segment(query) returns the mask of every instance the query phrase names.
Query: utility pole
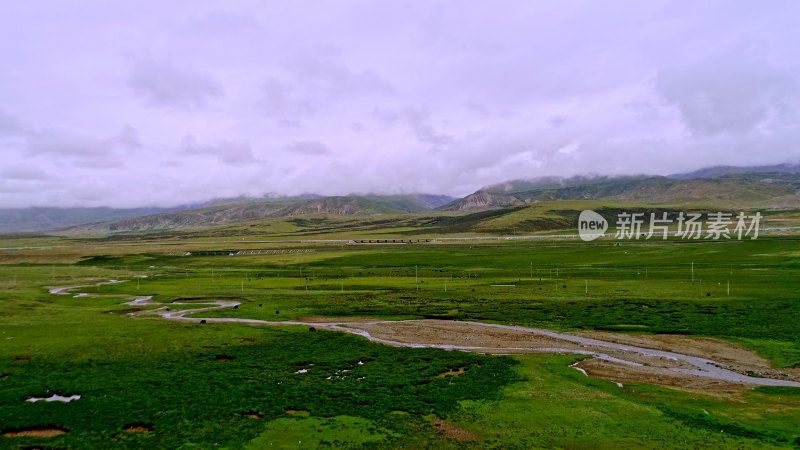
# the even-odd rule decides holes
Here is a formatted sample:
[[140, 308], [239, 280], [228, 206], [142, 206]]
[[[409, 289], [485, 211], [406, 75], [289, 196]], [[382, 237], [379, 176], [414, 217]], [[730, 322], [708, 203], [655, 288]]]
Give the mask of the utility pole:
[[729, 297], [730, 293], [730, 282], [728, 279], [727, 284], [727, 294]]
[[585, 294], [589, 295], [588, 294], [588, 280], [585, 280]]
[[444, 291], [446, 294], [447, 290], [447, 280], [445, 280], [444, 283]]

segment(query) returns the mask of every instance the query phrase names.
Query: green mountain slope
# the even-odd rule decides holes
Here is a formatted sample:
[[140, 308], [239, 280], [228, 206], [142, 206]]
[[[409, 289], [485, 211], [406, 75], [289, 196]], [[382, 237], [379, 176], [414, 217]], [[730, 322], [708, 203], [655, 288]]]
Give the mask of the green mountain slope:
[[570, 179], [560, 184], [536, 185], [522, 181], [513, 181], [488, 187], [443, 206], [441, 210], [457, 211], [491, 209], [527, 205], [545, 201], [568, 200], [612, 200], [659, 205], [718, 206], [728, 208], [763, 208], [772, 209], [793, 208], [800, 204], [800, 174], [785, 172], [753, 172], [729, 174], [711, 178], [679, 179], [664, 177], [620, 177], [616, 178]]
[[32, 208], [10, 208], [0, 209], [0, 233], [19, 232], [28, 232], [60, 228], [100, 221], [110, 221], [142, 216], [169, 212], [180, 208], [145, 208], [119, 209], [102, 207], [98, 208], [67, 208], [45, 207], [36, 207]]
[[313, 199], [295, 197], [249, 200], [243, 203], [226, 203], [210, 207], [108, 221], [78, 226], [66, 231], [70, 234], [118, 232], [175, 229], [180, 229], [233, 223], [250, 222], [282, 217], [290, 217], [310, 215], [359, 216], [385, 215], [415, 213], [429, 210], [450, 201], [452, 197], [421, 194], [384, 196], [376, 195], [359, 196], [355, 195], [312, 198]]

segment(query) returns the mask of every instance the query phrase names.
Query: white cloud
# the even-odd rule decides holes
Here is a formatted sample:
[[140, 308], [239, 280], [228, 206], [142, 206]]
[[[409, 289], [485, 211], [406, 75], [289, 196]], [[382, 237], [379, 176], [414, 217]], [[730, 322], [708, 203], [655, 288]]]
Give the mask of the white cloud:
[[185, 135], [181, 141], [181, 152], [186, 155], [202, 155], [213, 156], [223, 163], [233, 165], [243, 165], [256, 162], [250, 144], [245, 141], [230, 141], [224, 140], [212, 145], [199, 144], [193, 135]]
[[800, 160], [800, 88], [797, 81], [800, 2], [779, 0], [754, 7], [751, 2], [597, 2], [513, 1], [503, 6], [468, 1], [456, 5], [401, 1], [271, 4], [234, 0], [225, 4], [201, 1], [114, 3], [89, 0], [78, 9], [68, 3], [3, 2], [0, 6], [0, 99], [1, 206], [34, 204], [135, 206], [180, 204], [216, 197], [266, 193], [428, 192], [464, 195], [482, 186], [513, 178], [584, 173], [673, 173], [715, 164], [764, 164]]
[[739, 134], [751, 132], [756, 128], [769, 122], [785, 123], [785, 119], [796, 120], [797, 106], [799, 100], [800, 88], [796, 81], [796, 76], [787, 70], [774, 67], [765, 56], [762, 49], [737, 47], [727, 48], [710, 55], [702, 55], [685, 65], [667, 68], [659, 73], [657, 87], [666, 100], [679, 108], [690, 130], [697, 135], [708, 135], [726, 132]]
[[49, 175], [39, 167], [27, 164], [21, 164], [0, 170], [0, 178], [7, 180], [41, 180], [48, 179]]
[[134, 62], [129, 81], [129, 87], [150, 106], [186, 109], [198, 108], [204, 106], [211, 101], [223, 97], [225, 93], [220, 83], [207, 73], [200, 71], [179, 67], [170, 62], [147, 59], [142, 59]]
[[329, 154], [330, 150], [324, 143], [317, 141], [295, 141], [285, 147], [289, 152], [306, 155], [322, 155]]

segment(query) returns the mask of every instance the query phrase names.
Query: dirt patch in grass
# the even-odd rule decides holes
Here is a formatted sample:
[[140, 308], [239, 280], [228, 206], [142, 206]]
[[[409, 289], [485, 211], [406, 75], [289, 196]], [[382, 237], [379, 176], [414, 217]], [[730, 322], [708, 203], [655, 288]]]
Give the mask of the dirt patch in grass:
[[64, 434], [68, 432], [66, 429], [57, 427], [50, 427], [48, 428], [33, 428], [14, 430], [3, 432], [4, 436], [11, 438], [18, 437], [25, 437], [48, 438]]
[[688, 355], [711, 359], [724, 368], [742, 373], [756, 374], [758, 376], [796, 381], [800, 381], [800, 368], [788, 369], [774, 369], [769, 361], [759, 355], [754, 351], [733, 343], [712, 338], [665, 334], [655, 335], [620, 334], [594, 331], [574, 333], [581, 336], [624, 344], [680, 353]]
[[730, 398], [738, 398], [742, 392], [751, 389], [751, 385], [735, 383], [716, 379], [699, 377], [653, 367], [638, 367], [596, 359], [587, 359], [576, 363], [573, 367], [579, 368], [585, 371], [588, 376], [599, 378], [622, 384], [653, 384], [688, 391]]
[[144, 311], [144, 309], [140, 308], [126, 308], [128, 309], [110, 310], [104, 312], [107, 314], [129, 314]]
[[148, 424], [138, 423], [133, 423], [135, 424], [126, 425], [123, 429], [124, 432], [133, 432], [150, 433], [152, 430], [152, 425]]
[[235, 357], [227, 355], [217, 355], [215, 359], [217, 361], [231, 361], [236, 359]]
[[452, 369], [442, 373], [438, 374], [437, 377], [442, 378], [444, 378], [450, 376], [457, 376], [465, 373], [465, 367], [461, 367], [453, 371]]
[[384, 320], [379, 318], [371, 317], [327, 317], [309, 316], [307, 317], [298, 317], [294, 320], [298, 322], [315, 323], [366, 323], [379, 321]]
[[174, 300], [174, 302], [187, 303], [200, 303], [210, 301], [216, 301], [220, 300], [227, 301], [234, 301], [238, 300], [243, 301], [247, 300], [241, 297], [230, 296], [202, 296], [204, 297], [199, 297], [179, 298]]
[[509, 349], [514, 348], [554, 348], [579, 349], [578, 345], [545, 336], [531, 334], [526, 332], [507, 329], [481, 326], [464, 322], [432, 320], [415, 320], [411, 321], [385, 322], [379, 323], [352, 323], [348, 322], [348, 326], [365, 330], [377, 338], [406, 343], [418, 343], [475, 347], [480, 347], [482, 353], [523, 353]]
[[12, 362], [19, 363], [26, 362], [30, 362], [32, 358], [28, 357], [17, 357], [13, 359]]
[[250, 338], [246, 337], [239, 340], [242, 342], [251, 342], [249, 343], [255, 342], [255, 340], [254, 338]]
[[680, 361], [654, 356], [648, 356], [606, 348], [597, 348], [556, 338], [515, 329], [486, 326], [466, 322], [433, 320], [410, 320], [405, 321], [359, 324], [348, 324], [349, 327], [366, 330], [374, 337], [391, 341], [406, 343], [418, 343], [461, 347], [465, 350], [488, 354], [517, 354], [570, 352], [575, 353], [604, 353], [638, 363], [660, 367], [687, 368], [695, 368]]
[[456, 426], [450, 423], [440, 419], [438, 419], [434, 422], [434, 426], [445, 438], [461, 441], [475, 442], [479, 440], [480, 436], [473, 432]]
[[263, 419], [264, 416], [254, 411], [249, 411], [243, 414], [243, 415], [250, 418], [258, 420]]
[[[367, 331], [372, 337], [390, 342], [413, 344], [435, 345], [488, 354], [572, 353], [589, 355], [596, 354], [631, 362], [627, 365], [613, 364], [593, 358], [576, 367], [584, 369], [592, 376], [622, 383], [646, 383], [693, 391], [714, 393], [737, 392], [754, 386], [737, 381], [727, 381], [681, 373], [683, 369], [693, 370], [698, 368], [686, 360], [615, 347], [576, 342], [552, 336], [530, 332], [519, 328], [489, 326], [466, 322], [430, 320], [409, 320], [405, 321], [370, 323], [346, 323], [347, 327]], [[735, 372], [782, 380], [800, 381], [800, 369], [775, 369], [763, 358], [753, 351], [729, 342], [708, 338], [673, 335], [639, 335], [610, 333], [593, 331], [569, 334], [616, 344], [670, 352], [713, 360], [722, 368]], [[456, 375], [446, 372], [438, 376]]]
[[303, 415], [308, 414], [308, 411], [304, 410], [287, 409], [286, 411], [285, 409], [285, 413], [291, 415]]

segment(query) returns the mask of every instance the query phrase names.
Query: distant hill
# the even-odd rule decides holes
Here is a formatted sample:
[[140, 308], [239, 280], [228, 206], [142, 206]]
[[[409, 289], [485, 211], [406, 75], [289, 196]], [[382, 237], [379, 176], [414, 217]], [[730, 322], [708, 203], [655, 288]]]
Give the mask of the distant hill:
[[171, 212], [181, 208], [147, 208], [119, 209], [103, 207], [95, 208], [72, 208], [34, 207], [32, 208], [0, 209], [0, 233], [25, 232], [58, 229], [93, 222], [119, 220], [134, 217]]
[[284, 196], [276, 194], [268, 194], [262, 197], [257, 197], [241, 196], [226, 198], [217, 198], [210, 200], [189, 208], [180, 208], [183, 209], [194, 209], [228, 205], [236, 205], [253, 203], [274, 201], [281, 202], [291, 202], [311, 200], [324, 197], [317, 194], [308, 193], [295, 196]]
[[490, 209], [524, 205], [527, 202], [520, 196], [514, 195], [514, 193], [496, 193], [485, 191], [479, 191], [437, 208], [444, 211], [470, 211]]
[[607, 176], [587, 175], [583, 176], [576, 176], [567, 178], [551, 176], [547, 177], [542, 177], [526, 180], [512, 180], [483, 187], [477, 192], [502, 193], [507, 193], [533, 191], [539, 189], [552, 189], [605, 181], [611, 178]]
[[282, 197], [255, 199], [241, 198], [239, 202], [232, 200], [224, 202], [215, 202], [214, 206], [203, 208], [171, 212], [81, 225], [67, 231], [71, 233], [96, 233], [191, 228], [196, 227], [283, 217], [326, 214], [337, 215], [366, 215], [411, 213], [429, 210], [452, 201], [453, 197], [439, 195], [417, 194], [407, 195], [361, 195], [322, 197], [310, 195], [294, 197]]
[[446, 195], [418, 194], [403, 194], [399, 195], [367, 195], [362, 197], [382, 204], [391, 208], [407, 212], [417, 212], [434, 209], [444, 205], [456, 199]]
[[0, 209], [0, 233], [31, 232], [61, 229], [80, 225], [105, 222], [113, 222], [136, 218], [165, 214], [172, 214], [179, 222], [180, 211], [236, 205], [244, 205], [262, 202], [277, 202], [284, 206], [290, 202], [296, 202], [305, 201], [322, 197], [315, 194], [304, 194], [299, 196], [291, 197], [269, 196], [262, 198], [258, 198], [242, 196], [229, 198], [219, 198], [200, 203], [176, 206], [168, 208], [160, 207], [150, 207], [126, 209], [105, 207], [75, 208], [41, 207]]
[[[383, 199], [376, 196], [370, 197], [352, 196], [341, 196], [325, 197], [304, 202], [295, 205], [281, 210], [275, 216], [291, 216], [313, 214], [356, 215], [366, 215], [405, 212], [409, 212], [409, 210], [404, 208], [405, 204], [401, 199]], [[413, 211], [418, 211], [418, 208], [412, 208]]]
[[729, 168], [715, 168], [681, 176], [664, 177], [654, 176], [576, 178], [561, 180], [536, 181], [516, 180], [488, 187], [438, 208], [449, 211], [473, 211], [526, 205], [544, 201], [565, 200], [605, 200], [625, 201], [655, 205], [716, 205], [733, 208], [794, 208], [800, 206], [800, 170], [795, 170], [797, 166], [779, 166], [781, 171], [755, 170], [742, 172]]
[[340, 215], [402, 213], [408, 213], [419, 212], [434, 209], [453, 201], [453, 197], [441, 195], [417, 194], [410, 194], [406, 195], [358, 195], [323, 197], [301, 203], [280, 212], [281, 216], [290, 216], [306, 214], [333, 214]]
[[760, 166], [748, 166], [744, 167], [730, 166], [714, 166], [687, 173], [669, 175], [668, 178], [683, 180], [702, 178], [717, 178], [728, 175], [752, 173], [780, 173], [795, 174], [800, 173], [800, 165], [796, 164], [778, 164], [780, 165]]
[[[686, 207], [716, 207], [730, 209], [800, 209], [800, 164], [749, 167], [717, 166], [686, 173], [667, 176], [603, 176], [545, 177], [523, 180], [512, 180], [487, 186], [459, 199], [443, 195], [423, 194], [322, 196], [310, 194], [288, 197], [271, 194], [260, 198], [240, 197], [216, 199], [200, 204], [168, 209], [162, 208], [119, 209], [105, 208], [36, 208], [0, 210], [0, 233], [37, 231], [61, 229], [69, 234], [178, 229], [306, 215], [364, 216], [418, 213], [441, 210], [442, 225], [466, 227], [465, 222], [449, 218], [449, 212], [475, 212], [505, 209], [516, 209], [545, 202], [606, 200], [621, 204]], [[545, 223], [538, 217], [536, 224], [522, 228], [539, 229]], [[564, 219], [556, 216], [546, 218], [554, 226]], [[477, 215], [474, 220], [485, 220], [484, 215]]]

